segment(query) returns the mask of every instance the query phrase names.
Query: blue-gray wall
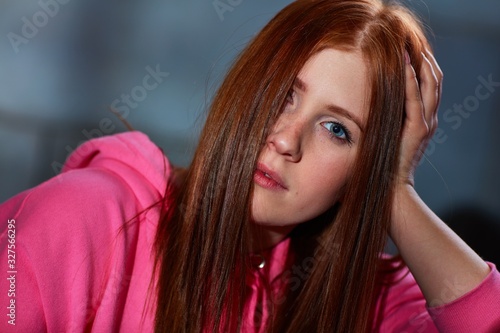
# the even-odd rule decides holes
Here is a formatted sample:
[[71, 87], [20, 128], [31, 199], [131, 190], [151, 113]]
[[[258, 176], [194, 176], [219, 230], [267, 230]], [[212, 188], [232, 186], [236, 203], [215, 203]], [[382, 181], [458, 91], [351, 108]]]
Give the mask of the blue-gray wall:
[[[126, 0], [49, 0], [33, 1], [0, 1], [0, 202], [16, 193], [40, 183], [58, 172], [68, 153], [88, 137], [126, 130], [106, 109], [110, 105], [127, 109], [126, 119], [136, 128], [148, 133], [153, 140], [163, 148], [174, 163], [185, 165], [189, 163], [208, 101], [234, 57], [254, 34], [280, 9], [291, 1], [238, 0], [140, 1]], [[440, 114], [440, 135], [435, 138], [427, 152], [429, 162], [424, 162], [418, 172], [417, 189], [432, 209], [466, 235], [478, 233], [479, 243], [498, 244], [500, 208], [500, 157], [498, 145], [500, 140], [500, 2], [492, 0], [464, 1], [441, 0], [437, 1], [408, 1], [432, 30], [436, 55], [445, 74], [444, 88]], [[141, 87], [148, 72], [157, 69], [164, 73], [156, 87], [146, 90]], [[135, 92], [136, 100], [127, 105], [121, 96]], [[484, 86], [485, 80], [495, 83]], [[453, 111], [461, 107], [462, 114]]]

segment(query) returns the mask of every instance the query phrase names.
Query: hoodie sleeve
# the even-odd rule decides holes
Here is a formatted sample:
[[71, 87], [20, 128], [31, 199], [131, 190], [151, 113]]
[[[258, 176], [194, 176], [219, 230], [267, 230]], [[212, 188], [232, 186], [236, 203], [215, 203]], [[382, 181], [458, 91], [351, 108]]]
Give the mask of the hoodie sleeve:
[[[396, 274], [391, 284], [384, 287], [379, 295], [377, 302], [376, 315], [373, 327], [373, 332], [391, 332], [416, 333], [423, 332], [427, 333], [436, 332], [464, 333], [469, 332], [493, 333], [500, 332], [500, 274], [494, 264], [488, 263], [491, 269], [490, 273], [477, 287], [466, 294], [451, 302], [438, 307], [429, 307], [418, 285], [407, 267]], [[443, 293], [452, 291], [450, 283], [450, 290], [444, 290]], [[453, 281], [458, 286], [459, 280]]]
[[[159, 214], [154, 211], [143, 220], [134, 222], [133, 218], [142, 211], [160, 200], [169, 168], [161, 151], [141, 133], [133, 132], [92, 140], [79, 147], [69, 158], [61, 174], [31, 189], [21, 193], [0, 205], [0, 253], [2, 272], [5, 277], [0, 280], [0, 303], [5, 313], [0, 323], [0, 332], [79, 332], [97, 329], [101, 331], [118, 331], [124, 310], [139, 244], [151, 243]], [[168, 169], [154, 168], [162, 164], [167, 165]]]
[[[429, 314], [434, 320], [440, 332], [479, 332], [496, 333], [500, 332], [500, 274], [493, 263], [488, 263], [491, 270], [485, 279], [475, 288], [452, 302], [436, 307], [428, 307]], [[459, 279], [455, 279], [450, 285], [450, 289], [444, 292], [452, 292], [452, 290], [460, 287], [460, 283]]]

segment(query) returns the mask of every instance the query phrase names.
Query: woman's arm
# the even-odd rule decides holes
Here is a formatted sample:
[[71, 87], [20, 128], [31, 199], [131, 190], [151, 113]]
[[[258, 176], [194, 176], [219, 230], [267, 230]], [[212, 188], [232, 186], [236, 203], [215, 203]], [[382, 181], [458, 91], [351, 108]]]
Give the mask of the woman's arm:
[[402, 185], [396, 192], [395, 204], [393, 210], [393, 220], [391, 228], [391, 236], [404, 260], [414, 276], [429, 306], [439, 306], [457, 299], [480, 284], [490, 271], [488, 265], [460, 238], [425, 205], [411, 185]]
[[400, 164], [396, 181], [390, 235], [398, 248], [401, 255], [413, 274], [429, 306], [439, 306], [457, 299], [473, 289], [483, 281], [490, 271], [489, 267], [478, 255], [426, 206], [414, 189], [413, 174], [427, 144], [437, 126], [437, 112], [441, 91], [442, 73], [431, 53], [427, 52], [423, 57], [419, 86], [414, 69], [407, 61], [406, 70], [406, 119], [404, 124]]

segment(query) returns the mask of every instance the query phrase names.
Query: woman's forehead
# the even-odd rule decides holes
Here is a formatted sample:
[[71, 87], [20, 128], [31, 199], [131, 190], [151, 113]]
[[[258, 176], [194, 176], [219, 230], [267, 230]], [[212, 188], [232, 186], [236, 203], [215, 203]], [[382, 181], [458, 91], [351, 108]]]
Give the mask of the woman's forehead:
[[367, 65], [360, 51], [346, 51], [330, 48], [318, 52], [309, 58], [300, 71], [297, 78], [313, 96], [323, 103], [328, 104], [334, 104], [356, 114], [361, 120], [365, 119], [368, 107], [368, 103], [367, 99], [370, 95], [371, 87], [368, 75]]

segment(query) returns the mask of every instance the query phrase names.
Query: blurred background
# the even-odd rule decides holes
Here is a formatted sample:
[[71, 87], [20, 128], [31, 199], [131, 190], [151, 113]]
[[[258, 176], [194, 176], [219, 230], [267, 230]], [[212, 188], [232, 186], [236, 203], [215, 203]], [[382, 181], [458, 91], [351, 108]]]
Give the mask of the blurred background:
[[[186, 166], [190, 162], [210, 99], [234, 58], [254, 35], [290, 0], [186, 0], [182, 1], [94, 0], [26, 0], [10, 1], [0, 0], [0, 168], [0, 202], [57, 174], [69, 153], [86, 139], [126, 131], [125, 127], [107, 108], [114, 106], [134, 128], [147, 133], [154, 142], [161, 146], [174, 164]], [[448, 223], [486, 259], [500, 264], [500, 109], [500, 2], [495, 0], [448, 0], [424, 1], [405, 1], [422, 19], [434, 34], [431, 38], [439, 62], [445, 74], [443, 97], [441, 102], [439, 131], [431, 143], [417, 175], [417, 190], [433, 210]], [[144, 83], [144, 78], [154, 72], [154, 79]]]

